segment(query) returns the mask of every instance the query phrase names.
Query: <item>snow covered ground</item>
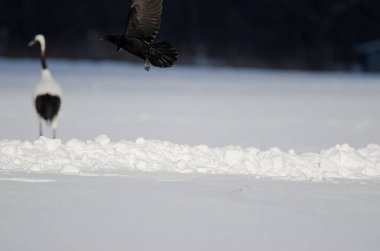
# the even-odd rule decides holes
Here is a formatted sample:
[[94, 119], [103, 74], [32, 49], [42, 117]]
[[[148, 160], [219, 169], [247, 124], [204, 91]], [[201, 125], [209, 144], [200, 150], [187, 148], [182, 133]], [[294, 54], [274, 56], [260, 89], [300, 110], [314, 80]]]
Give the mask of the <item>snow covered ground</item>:
[[134, 172], [121, 176], [65, 176], [53, 174], [2, 174], [0, 182], [0, 244], [3, 250], [41, 250], [72, 251], [89, 250], [93, 251], [110, 250], [182, 250], [186, 251], [201, 250], [325, 250], [329, 251], [344, 250], [378, 250], [380, 243], [380, 184], [344, 181], [337, 184], [330, 182], [319, 183], [260, 180], [247, 176], [226, 176], [161, 173], [145, 173]]
[[148, 141], [142, 138], [137, 139], [136, 142], [127, 141], [113, 142], [103, 134], [94, 140], [85, 142], [73, 139], [64, 144], [59, 140], [54, 140], [43, 137], [33, 143], [7, 140], [0, 141], [0, 166], [2, 170], [32, 172], [48, 172], [70, 174], [96, 174], [100, 173], [119, 174], [128, 171], [137, 171], [214, 174], [237, 174], [297, 180], [352, 179], [363, 179], [380, 180], [380, 145], [371, 145], [357, 150], [346, 145], [338, 145], [334, 148], [323, 150], [320, 154], [312, 153], [307, 153], [297, 156], [294, 151], [284, 152], [277, 148], [272, 148], [263, 152], [255, 148], [244, 148], [231, 146], [222, 148], [210, 148], [204, 145], [194, 147], [152, 140]]
[[146, 73], [142, 66], [122, 63], [48, 60], [54, 76], [64, 88], [65, 96], [58, 134], [62, 140], [37, 139], [37, 123], [30, 94], [39, 78], [39, 60], [18, 60], [0, 59], [0, 185], [0, 250], [280, 250], [378, 250], [380, 243], [380, 127], [380, 75], [289, 72], [217, 68], [177, 67], [167, 70], [156, 70]]
[[[49, 60], [48, 63], [54, 76], [63, 85], [65, 97], [58, 135], [65, 141], [74, 138], [86, 140], [105, 134], [113, 140], [134, 140], [140, 137], [168, 141], [179, 144], [202, 145], [217, 147], [232, 145], [247, 147], [254, 147], [265, 150], [271, 147], [278, 147], [285, 151], [293, 149], [299, 153], [310, 151], [315, 152], [341, 144], [349, 144], [355, 148], [364, 147], [371, 143], [379, 143], [380, 116], [378, 110], [380, 106], [380, 75], [342, 74], [329, 74], [251, 70], [180, 67], [165, 70], [155, 69], [147, 73], [138, 65], [115, 63], [100, 63], [77, 61], [57, 61]], [[38, 133], [38, 126], [31, 98], [34, 87], [40, 77], [40, 67], [38, 59], [21, 61], [0, 59], [0, 105], [2, 109], [0, 119], [0, 139], [17, 139], [34, 141]]]

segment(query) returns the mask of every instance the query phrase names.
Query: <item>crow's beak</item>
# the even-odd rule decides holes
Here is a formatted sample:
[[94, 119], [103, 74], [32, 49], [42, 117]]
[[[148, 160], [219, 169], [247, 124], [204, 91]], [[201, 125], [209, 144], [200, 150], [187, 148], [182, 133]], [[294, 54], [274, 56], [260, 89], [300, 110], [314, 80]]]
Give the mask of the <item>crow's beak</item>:
[[35, 40], [31, 40], [33, 41], [30, 41], [28, 45], [29, 47], [34, 45], [37, 41]]

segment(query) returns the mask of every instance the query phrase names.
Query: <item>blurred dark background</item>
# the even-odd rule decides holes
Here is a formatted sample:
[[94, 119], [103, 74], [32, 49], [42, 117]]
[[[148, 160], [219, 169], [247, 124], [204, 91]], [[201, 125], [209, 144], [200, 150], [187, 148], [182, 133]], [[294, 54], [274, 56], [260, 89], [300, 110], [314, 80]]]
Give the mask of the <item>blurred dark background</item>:
[[[266, 68], [320, 70], [359, 70], [380, 71], [380, 12], [380, 0], [216, 0], [164, 0], [164, 10], [160, 32], [157, 40], [168, 40], [179, 49], [181, 63], [188, 64], [244, 66]], [[26, 57], [35, 56], [36, 52], [25, 45], [38, 33], [44, 33], [48, 40], [48, 57], [83, 59], [116, 59], [135, 60], [135, 58], [124, 53], [116, 53], [115, 47], [97, 40], [108, 33], [120, 33], [124, 27], [131, 0], [0, 0], [0, 55], [10, 57]]]

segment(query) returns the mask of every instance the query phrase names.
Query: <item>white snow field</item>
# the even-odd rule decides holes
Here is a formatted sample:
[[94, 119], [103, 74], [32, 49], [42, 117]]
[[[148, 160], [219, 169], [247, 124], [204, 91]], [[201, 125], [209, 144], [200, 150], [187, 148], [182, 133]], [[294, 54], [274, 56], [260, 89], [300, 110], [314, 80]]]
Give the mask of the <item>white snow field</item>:
[[[14, 60], [2, 58], [0, 65], [0, 250], [56, 250], [60, 251], [93, 250], [334, 250], [380, 250], [380, 236], [380, 74], [317, 73], [177, 66], [171, 69], [153, 69], [147, 74], [142, 66], [128, 63], [48, 60], [51, 71], [64, 90], [63, 108], [57, 133], [60, 139], [37, 138], [38, 126], [32, 100], [33, 89], [40, 76], [39, 60]], [[45, 136], [51, 136], [51, 131], [45, 127]]]
[[297, 156], [294, 151], [284, 152], [277, 148], [273, 148], [262, 152], [255, 148], [244, 148], [231, 146], [222, 148], [213, 148], [203, 145], [193, 147], [152, 140], [148, 141], [140, 137], [134, 142], [128, 141], [112, 142], [106, 135], [85, 142], [73, 139], [64, 144], [59, 140], [55, 140], [42, 137], [33, 143], [7, 140], [0, 141], [0, 166], [2, 170], [32, 172], [47, 172], [69, 174], [96, 174], [100, 173], [117, 174], [127, 171], [150, 171], [184, 173], [222, 174], [240, 174], [296, 180], [352, 179], [369, 179], [380, 180], [380, 146], [372, 144], [357, 150], [346, 145], [340, 145], [323, 151], [319, 154], [313, 153], [307, 153]]

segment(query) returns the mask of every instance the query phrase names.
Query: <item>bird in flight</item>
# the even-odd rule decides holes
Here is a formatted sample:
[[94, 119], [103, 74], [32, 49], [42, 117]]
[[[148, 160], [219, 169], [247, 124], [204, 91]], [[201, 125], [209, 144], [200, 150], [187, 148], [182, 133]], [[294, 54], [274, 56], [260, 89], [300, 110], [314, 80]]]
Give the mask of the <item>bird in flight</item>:
[[178, 54], [176, 49], [168, 42], [153, 43], [153, 42], [157, 35], [160, 27], [163, 4], [163, 0], [132, 0], [132, 5], [127, 20], [125, 28], [122, 34], [108, 35], [102, 38], [101, 40], [107, 41], [117, 46], [116, 51], [125, 50], [145, 60], [144, 70], [149, 71], [150, 69], [149, 62], [154, 66], [163, 68], [170, 67], [177, 61]]

